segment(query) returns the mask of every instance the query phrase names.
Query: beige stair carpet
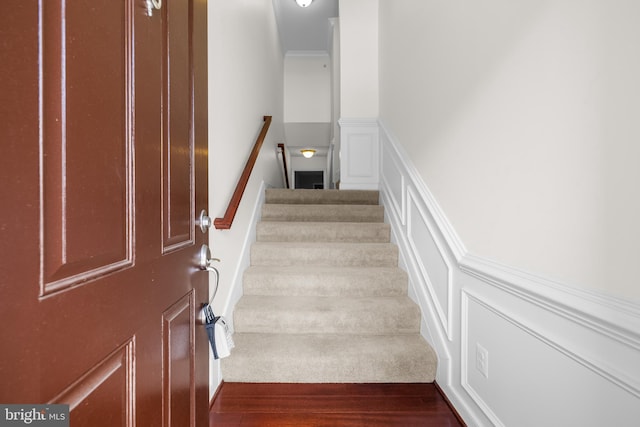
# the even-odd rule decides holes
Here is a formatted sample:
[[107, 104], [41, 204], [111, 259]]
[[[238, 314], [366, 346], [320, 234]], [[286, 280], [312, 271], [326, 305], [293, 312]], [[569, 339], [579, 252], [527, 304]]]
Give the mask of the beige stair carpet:
[[267, 189], [261, 222], [257, 226], [257, 241], [251, 247], [251, 265], [244, 274], [243, 287], [244, 294], [234, 310], [235, 346], [230, 356], [221, 361], [224, 381], [235, 382], [358, 383], [379, 382], [433, 382], [436, 370], [436, 355], [419, 333], [420, 323], [419, 308], [407, 297], [408, 281], [406, 273], [398, 268], [398, 248], [390, 242], [390, 226], [384, 223], [384, 209], [378, 203], [378, 191], [334, 190], [299, 190]]

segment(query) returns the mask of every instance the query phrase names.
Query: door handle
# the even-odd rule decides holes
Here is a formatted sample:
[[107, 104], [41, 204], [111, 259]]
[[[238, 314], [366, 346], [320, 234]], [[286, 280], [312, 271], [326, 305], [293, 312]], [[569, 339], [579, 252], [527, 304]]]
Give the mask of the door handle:
[[198, 257], [198, 266], [202, 271], [215, 272], [215, 286], [213, 294], [207, 304], [203, 304], [203, 308], [198, 315], [198, 322], [202, 324], [206, 324], [207, 315], [213, 316], [213, 313], [210, 307], [217, 293], [219, 285], [219, 277], [220, 279], [219, 271], [210, 264], [213, 262], [220, 262], [220, 259], [211, 257], [211, 253], [208, 245], [204, 244], [201, 247]]
[[200, 250], [198, 258], [198, 266], [201, 270], [215, 272], [217, 275], [219, 271], [212, 266], [211, 265], [212, 262], [220, 262], [220, 259], [211, 257], [211, 253], [207, 244], [203, 244]]
[[203, 209], [200, 213], [199, 217], [196, 220], [196, 225], [200, 227], [202, 233], [206, 233], [208, 230], [213, 224], [212, 218], [208, 216], [207, 211]]

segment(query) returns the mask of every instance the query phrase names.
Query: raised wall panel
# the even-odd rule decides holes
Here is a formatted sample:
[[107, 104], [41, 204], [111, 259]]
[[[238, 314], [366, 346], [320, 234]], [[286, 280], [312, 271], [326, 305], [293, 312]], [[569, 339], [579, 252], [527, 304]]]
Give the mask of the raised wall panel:
[[189, 45], [191, 24], [190, 20], [191, 0], [174, 0], [163, 3], [164, 21], [163, 117], [163, 251], [168, 252], [193, 243], [194, 199], [194, 150], [192, 126], [193, 109], [192, 100], [192, 57]]
[[396, 159], [389, 150], [390, 148], [388, 145], [384, 144], [382, 148], [383, 153], [381, 163], [382, 174], [381, 181], [387, 187], [386, 190], [390, 197], [392, 204], [392, 206], [395, 210], [397, 215], [401, 220], [402, 225], [406, 223], [405, 200], [405, 178]]
[[348, 168], [350, 177], [364, 178], [372, 176], [374, 173], [374, 169], [377, 165], [373, 164], [373, 158], [372, 147], [373, 141], [371, 135], [365, 133], [359, 134], [354, 132], [349, 134], [349, 139], [346, 145], [348, 157], [347, 168]]
[[41, 169], [41, 279], [43, 295], [78, 284], [132, 264], [133, 209], [131, 119], [132, 91], [132, 1], [97, 0], [90, 3], [75, 1], [53, 0], [43, 2], [41, 15], [42, 27], [40, 43], [41, 69], [40, 92], [42, 116], [40, 149]]
[[195, 381], [191, 381], [195, 374], [195, 355], [193, 351], [195, 339], [195, 324], [194, 319], [195, 295], [192, 291], [177, 302], [163, 314], [163, 376], [164, 380], [163, 389], [163, 423], [164, 427], [194, 425], [195, 415]]
[[377, 120], [350, 120], [340, 119], [341, 135], [341, 152], [340, 189], [353, 189], [374, 190], [379, 188], [379, 141]]
[[[538, 327], [536, 319], [527, 319], [500, 304], [468, 292], [463, 292], [462, 308], [463, 325], [462, 384], [476, 402], [496, 425], [582, 425], [587, 426], [624, 425], [630, 420], [640, 417], [640, 407], [636, 403], [638, 398], [635, 392], [621, 383], [613, 376], [583, 355], [577, 354], [562, 342], [551, 339], [547, 332]], [[476, 347], [478, 343], [488, 350], [488, 377], [482, 376], [476, 368]], [[602, 402], [608, 402], [604, 412]], [[572, 340], [568, 337], [564, 337], [569, 344]]]
[[410, 246], [428, 290], [434, 303], [438, 316], [447, 335], [451, 338], [450, 326], [451, 322], [452, 286], [452, 271], [448, 261], [435, 233], [436, 229], [428, 214], [418, 203], [414, 191], [408, 190], [408, 203], [407, 234]]
[[135, 341], [131, 339], [93, 367], [90, 371], [55, 398], [49, 403], [68, 404], [70, 409], [70, 425], [77, 426], [115, 427], [120, 426], [127, 427], [135, 425], [135, 389], [134, 385], [135, 373]]

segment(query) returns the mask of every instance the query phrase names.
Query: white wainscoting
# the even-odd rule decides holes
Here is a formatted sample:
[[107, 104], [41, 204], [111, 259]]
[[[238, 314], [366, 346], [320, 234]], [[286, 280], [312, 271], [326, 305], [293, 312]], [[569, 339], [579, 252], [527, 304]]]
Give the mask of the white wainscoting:
[[[637, 426], [640, 419], [640, 305], [606, 295], [575, 288], [469, 254], [404, 151], [380, 122], [380, 189], [387, 220], [391, 223], [393, 240], [399, 245], [401, 256], [400, 265], [409, 272], [410, 294], [420, 306], [423, 314], [423, 335], [431, 342], [439, 357], [437, 381], [470, 426]], [[477, 367], [478, 345], [487, 351], [487, 376], [483, 375]]]
[[380, 163], [378, 124], [376, 119], [339, 119], [341, 144], [340, 149], [340, 189], [378, 190], [379, 186], [379, 161]]

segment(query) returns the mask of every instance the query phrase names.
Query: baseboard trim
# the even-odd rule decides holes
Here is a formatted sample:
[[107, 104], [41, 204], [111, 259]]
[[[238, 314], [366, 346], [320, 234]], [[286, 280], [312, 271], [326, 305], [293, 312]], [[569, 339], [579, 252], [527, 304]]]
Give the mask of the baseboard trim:
[[229, 326], [233, 332], [233, 316], [231, 315], [236, 304], [242, 296], [242, 279], [244, 272], [250, 265], [250, 250], [251, 246], [256, 240], [256, 226], [261, 218], [261, 209], [264, 203], [265, 197], [265, 191], [268, 186], [263, 180], [259, 187], [256, 199], [253, 206], [251, 215], [247, 230], [245, 234], [241, 251], [240, 261], [236, 265], [232, 281], [232, 288], [226, 301], [223, 306], [222, 315], [226, 316]]
[[455, 416], [462, 426], [466, 427], [467, 425], [456, 409], [453, 405], [444, 391], [440, 386], [437, 381], [434, 381], [434, 385], [439, 394], [441, 395]]
[[225, 382], [226, 381], [222, 380], [217, 387], [211, 399], [210, 398], [209, 409], [209, 411], [210, 413], [213, 408], [213, 404], [214, 405], [216, 400], [218, 397]]

